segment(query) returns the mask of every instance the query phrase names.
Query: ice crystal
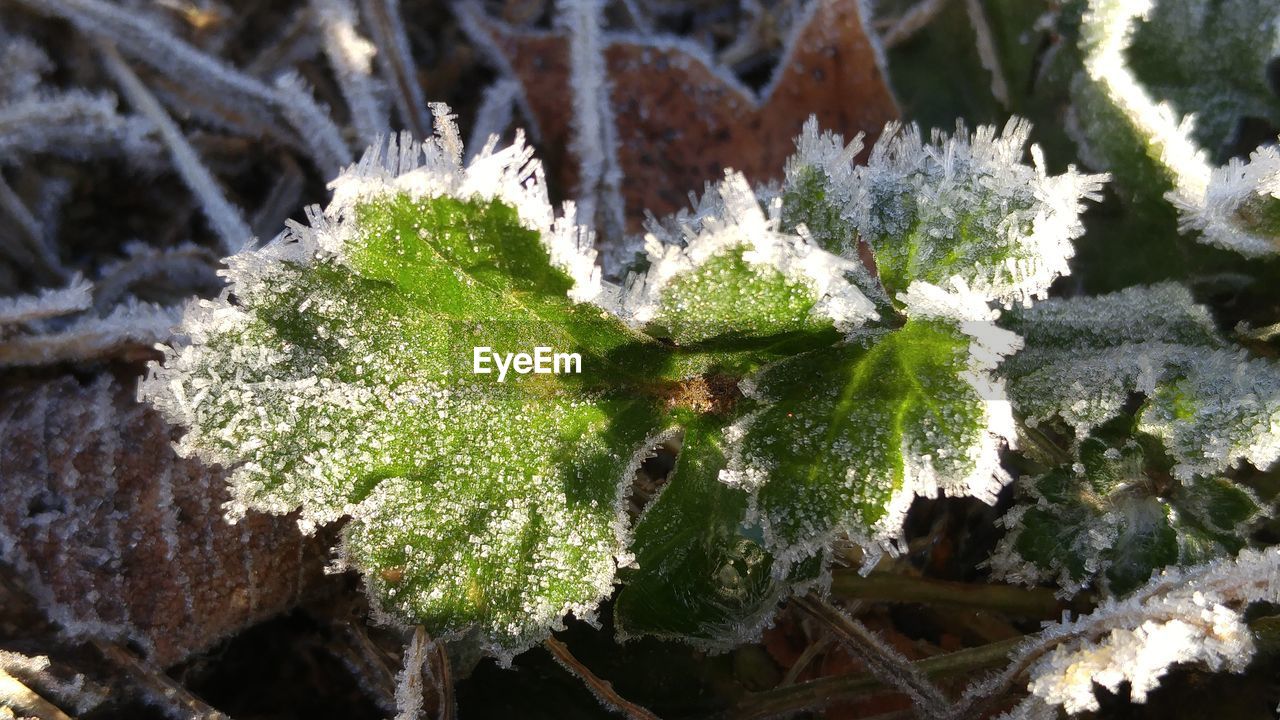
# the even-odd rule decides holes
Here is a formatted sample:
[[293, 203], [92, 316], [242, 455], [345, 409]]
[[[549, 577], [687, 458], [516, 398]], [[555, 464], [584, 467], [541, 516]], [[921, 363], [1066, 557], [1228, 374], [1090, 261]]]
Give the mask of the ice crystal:
[[1270, 360], [1251, 357], [1219, 336], [1205, 307], [1196, 305], [1187, 291], [1176, 283], [1134, 288], [1099, 297], [1046, 301], [1014, 315], [1009, 325], [1026, 338], [1026, 349], [1003, 366], [1017, 411], [1033, 424], [1058, 417], [1074, 429], [1078, 439], [1121, 412], [1132, 393], [1143, 395], [1144, 402], [1137, 415], [1139, 429], [1160, 439], [1174, 460], [1173, 475], [1184, 482], [1198, 475], [1208, 476], [1247, 461], [1263, 470], [1280, 458], [1280, 367]]
[[1203, 241], [1255, 257], [1280, 251], [1280, 165], [1271, 149], [1259, 148], [1247, 163], [1234, 159], [1220, 168], [1213, 163], [1227, 157], [1240, 120], [1251, 116], [1280, 122], [1280, 107], [1267, 76], [1280, 54], [1280, 12], [1268, 0], [1091, 0], [1083, 17], [1080, 43], [1085, 56], [1083, 70], [1073, 85], [1072, 127], [1086, 159], [1095, 166], [1112, 170], [1133, 192], [1146, 193], [1151, 188], [1169, 188], [1164, 196], [1180, 210], [1182, 228], [1200, 231]]

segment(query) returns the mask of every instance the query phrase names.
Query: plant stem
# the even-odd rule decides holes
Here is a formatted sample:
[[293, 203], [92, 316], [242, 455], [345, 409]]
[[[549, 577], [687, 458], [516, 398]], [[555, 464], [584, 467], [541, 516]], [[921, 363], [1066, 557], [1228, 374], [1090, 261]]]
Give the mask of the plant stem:
[[[800, 710], [821, 707], [832, 703], [893, 689], [869, 673], [827, 677], [807, 682], [746, 695], [727, 716], [739, 720], [770, 717]], [[1022, 636], [978, 647], [966, 649], [917, 661], [911, 664], [914, 669], [930, 678], [946, 677], [1000, 665], [1007, 661], [1009, 653], [1025, 640]]]
[[922, 717], [939, 717], [951, 704], [947, 697], [903, 655], [860, 622], [849, 617], [832, 605], [811, 595], [792, 599], [791, 603], [803, 610], [829, 629], [864, 665], [871, 674], [885, 683], [896, 688], [910, 697]]
[[996, 611], [1012, 615], [1042, 618], [1057, 618], [1065, 606], [1048, 588], [1027, 588], [995, 584], [975, 584], [949, 581], [891, 573], [873, 573], [865, 577], [852, 569], [834, 569], [832, 579], [832, 592], [842, 597], [877, 602], [892, 602], [948, 605]]
[[543, 642], [544, 646], [563, 667], [581, 680], [596, 697], [607, 707], [617, 711], [632, 720], [660, 720], [657, 716], [645, 708], [629, 701], [619, 695], [613, 688], [611, 683], [598, 677], [573, 656], [565, 644], [553, 637], [549, 637]]

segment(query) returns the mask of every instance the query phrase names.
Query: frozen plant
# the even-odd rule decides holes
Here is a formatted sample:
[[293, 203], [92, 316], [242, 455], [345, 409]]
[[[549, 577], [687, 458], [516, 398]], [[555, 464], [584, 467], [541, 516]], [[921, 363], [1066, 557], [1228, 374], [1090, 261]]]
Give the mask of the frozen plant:
[[1017, 416], [1040, 438], [1069, 437], [1069, 448], [1051, 448], [1039, 458], [1045, 470], [1020, 483], [1020, 502], [1001, 522], [1010, 529], [991, 563], [999, 576], [1026, 582], [1057, 581], [1061, 592], [1069, 595], [1094, 582], [1120, 594], [1146, 581], [1153, 571], [1169, 565], [1187, 565], [1235, 552], [1247, 543], [1249, 524], [1261, 514], [1262, 504], [1248, 488], [1233, 481], [1233, 471], [1245, 462], [1264, 471], [1280, 460], [1280, 367], [1272, 360], [1252, 357], [1220, 336], [1208, 311], [1180, 285], [1168, 283], [1094, 297], [1045, 301], [1007, 316], [1006, 324], [1024, 337], [1026, 348], [1002, 365]]
[[[265, 246], [227, 259], [230, 285], [218, 299], [193, 301], [163, 362], [153, 365], [140, 393], [188, 431], [179, 448], [230, 468], [232, 518], [252, 509], [299, 515], [307, 530], [348, 516], [340, 552], [343, 563], [361, 571], [375, 605], [387, 619], [422, 624], [438, 639], [476, 630], [490, 652], [505, 659], [542, 640], [570, 614], [588, 620], [620, 581], [615, 620], [622, 635], [650, 633], [723, 646], [756, 632], [792, 585], [820, 580], [830, 543], [848, 536], [874, 554], [898, 551], [903, 515], [915, 496], [972, 495], [990, 503], [1007, 480], [997, 453], [1013, 436], [1013, 419], [996, 366], [1020, 345], [1018, 335], [995, 326], [992, 305], [1038, 296], [1065, 266], [1081, 200], [1095, 192], [1100, 178], [1023, 165], [1024, 125], [922, 141], [915, 130], [887, 133], [866, 167], [853, 165], [854, 150], [809, 124], [782, 187], [756, 191], [736, 172], [710, 187], [694, 209], [649, 226], [646, 267], [619, 287], [601, 279], [590, 230], [578, 225], [572, 203], [557, 212], [548, 201], [541, 167], [521, 140], [501, 149], [492, 141], [465, 164], [458, 129], [443, 106], [436, 105], [436, 136], [418, 144], [403, 136], [376, 146], [332, 183], [333, 200]], [[581, 355], [580, 374], [474, 374], [473, 349], [487, 346], [495, 356], [540, 347]], [[625, 510], [635, 472], [656, 444], [679, 434], [683, 445], [670, 478], [633, 526]], [[859, 227], [870, 243], [869, 256], [840, 236], [841, 223]]]

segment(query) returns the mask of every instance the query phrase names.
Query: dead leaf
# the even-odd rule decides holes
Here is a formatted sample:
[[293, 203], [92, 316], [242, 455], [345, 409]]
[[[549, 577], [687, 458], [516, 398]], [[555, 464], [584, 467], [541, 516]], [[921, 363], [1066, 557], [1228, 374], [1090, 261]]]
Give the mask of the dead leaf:
[[[760, 94], [753, 92], [694, 43], [662, 36], [609, 36], [604, 52], [615, 114], [629, 230], [638, 228], [646, 209], [660, 216], [687, 206], [689, 191], [701, 192], [706, 182], [719, 180], [727, 167], [743, 171], [754, 183], [780, 178], [786, 158], [794, 152], [794, 140], [808, 116], [816, 115], [822, 127], [851, 137], [864, 131], [872, 142], [887, 121], [900, 117], [879, 53], [860, 13], [863, 5], [859, 0], [815, 0], [798, 21], [770, 85]], [[569, 85], [568, 41], [562, 32], [518, 29], [484, 15], [476, 5], [463, 5], [458, 11], [474, 43], [489, 50], [493, 62], [515, 76], [523, 85], [523, 100], [536, 125], [532, 131], [550, 170], [565, 188], [576, 187], [577, 163], [570, 158], [572, 89]]]
[[228, 496], [223, 472], [193, 459], [179, 458], [171, 447], [174, 431], [152, 408], [137, 403], [132, 390], [105, 374], [84, 384], [69, 375], [49, 381], [11, 382], [0, 393], [0, 556], [52, 620], [73, 638], [134, 642], [156, 666], [173, 664], [250, 624], [293, 607], [306, 587], [322, 574], [325, 551], [315, 539], [301, 536], [292, 518], [251, 514], [235, 526], [224, 521], [221, 506]]

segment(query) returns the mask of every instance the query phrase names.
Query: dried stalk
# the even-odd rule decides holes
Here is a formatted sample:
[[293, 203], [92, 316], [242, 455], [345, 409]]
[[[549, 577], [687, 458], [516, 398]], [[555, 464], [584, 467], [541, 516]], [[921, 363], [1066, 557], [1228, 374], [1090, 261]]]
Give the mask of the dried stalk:
[[378, 49], [377, 59], [385, 81], [392, 90], [392, 97], [401, 121], [417, 138], [428, 138], [432, 128], [432, 119], [421, 86], [418, 81], [406, 31], [401, 14], [398, 0], [361, 0], [361, 10], [371, 36]]
[[572, 655], [567, 646], [552, 636], [544, 641], [543, 645], [566, 670], [578, 677], [597, 698], [606, 706], [633, 720], [658, 720], [657, 716], [645, 708], [629, 701], [619, 695], [614, 689], [611, 683], [600, 678], [593, 673]]
[[862, 661], [870, 672], [882, 681], [899, 689], [912, 699], [918, 712], [925, 718], [942, 717], [951, 703], [935, 685], [907, 659], [859, 622], [848, 617], [838, 609], [827, 603], [810, 596], [796, 598], [791, 601], [816, 619], [836, 635], [850, 651]]
[[148, 700], [163, 710], [167, 715], [175, 720], [231, 720], [228, 716], [218, 711], [192, 694], [187, 689], [160, 670], [139, 658], [131, 652], [113, 643], [94, 641], [93, 643], [106, 659], [122, 669], [145, 694]]
[[352, 156], [333, 121], [309, 93], [298, 93], [291, 85], [272, 87], [175, 37], [143, 15], [100, 0], [18, 0], [38, 13], [56, 15], [70, 21], [84, 33], [107, 39], [124, 54], [179, 83], [198, 84], [203, 96], [236, 107], [230, 115], [245, 114], [256, 116], [264, 126], [272, 124], [274, 114], [283, 117], [293, 129], [301, 146], [307, 150], [320, 170], [327, 175], [336, 174], [339, 168], [351, 162]]
[[30, 716], [42, 720], [72, 720], [69, 716], [51, 703], [40, 696], [4, 670], [0, 668], [0, 708], [8, 708], [22, 714], [23, 717]]
[[1005, 613], [1011, 615], [1040, 618], [1058, 618], [1065, 607], [1052, 590], [1045, 588], [1026, 588], [1007, 585], [962, 583], [891, 573], [879, 572], [864, 576], [854, 569], [836, 568], [832, 574], [832, 592], [838, 596], [876, 602], [922, 603], [974, 608]]
[[356, 134], [364, 144], [372, 144], [390, 130], [386, 108], [380, 96], [382, 91], [372, 76], [373, 55], [377, 52], [375, 46], [359, 34], [356, 28], [358, 14], [349, 0], [311, 0], [311, 7], [317, 28], [324, 40], [324, 49], [347, 105]]

